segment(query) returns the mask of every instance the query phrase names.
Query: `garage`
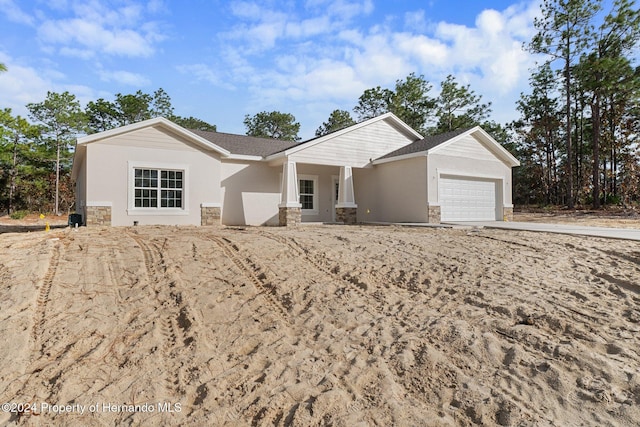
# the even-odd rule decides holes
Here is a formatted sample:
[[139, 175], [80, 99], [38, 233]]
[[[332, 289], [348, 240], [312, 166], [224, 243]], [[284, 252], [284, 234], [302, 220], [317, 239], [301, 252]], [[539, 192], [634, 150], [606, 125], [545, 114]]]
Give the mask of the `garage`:
[[441, 176], [439, 182], [439, 189], [441, 212], [441, 221], [493, 221], [498, 219], [497, 214], [498, 199], [497, 194], [498, 181], [494, 180], [468, 177], [446, 176]]
[[512, 191], [512, 168], [519, 165], [518, 160], [481, 128], [475, 127], [467, 130], [461, 129], [443, 134], [430, 136], [410, 144], [373, 161], [376, 184], [375, 196], [381, 198], [376, 206], [366, 200], [361, 204], [368, 203], [373, 207], [366, 206], [366, 220], [385, 222], [419, 222], [438, 223], [442, 222], [509, 221], [513, 219]]

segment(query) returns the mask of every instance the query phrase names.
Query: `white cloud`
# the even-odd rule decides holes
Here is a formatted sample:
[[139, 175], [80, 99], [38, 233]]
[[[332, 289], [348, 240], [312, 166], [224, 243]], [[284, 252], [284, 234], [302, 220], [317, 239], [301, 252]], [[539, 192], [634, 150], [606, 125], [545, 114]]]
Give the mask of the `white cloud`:
[[404, 20], [404, 24], [407, 29], [419, 32], [424, 31], [428, 24], [425, 18], [425, 10], [414, 11], [405, 13]]
[[119, 84], [127, 85], [139, 88], [150, 85], [151, 81], [143, 75], [126, 71], [121, 70], [117, 71], [105, 71], [103, 70], [98, 72], [101, 79], [106, 82], [115, 82]]
[[160, 32], [156, 23], [146, 20], [144, 14], [145, 10], [141, 5], [131, 4], [118, 8], [112, 8], [98, 1], [75, 2], [64, 10], [62, 15], [72, 12], [74, 16], [57, 18], [43, 16], [38, 28], [38, 38], [45, 48], [58, 47], [61, 54], [87, 59], [95, 55], [106, 54], [115, 56], [136, 57], [150, 57], [155, 51], [154, 43], [161, 41], [165, 38]]
[[27, 103], [39, 102], [45, 99], [47, 90], [51, 90], [50, 82], [43, 80], [36, 71], [30, 68], [10, 64], [8, 72], [0, 74], [0, 91], [3, 95], [3, 108], [11, 108], [14, 114], [26, 117], [28, 114], [26, 107]]
[[0, 0], [0, 9], [1, 13], [5, 14], [10, 21], [22, 24], [30, 25], [34, 25], [34, 17], [26, 13], [18, 6], [14, 0]]
[[90, 100], [95, 99], [96, 93], [93, 89], [83, 85], [71, 85], [59, 82], [66, 76], [58, 72], [51, 70], [41, 70], [26, 66], [0, 51], [0, 62], [7, 64], [8, 71], [0, 74], [0, 91], [3, 95], [3, 103], [2, 108], [11, 108], [13, 114], [28, 117], [29, 113], [25, 105], [31, 103], [36, 103], [44, 101], [48, 91], [59, 92], [68, 91], [76, 96], [81, 102], [85, 103]]
[[[87, 49], [82, 49], [67, 47], [61, 47], [58, 52], [62, 55], [67, 57], [78, 58], [83, 60], [87, 60], [91, 59], [95, 57], [94, 51]], [[54, 53], [56, 51], [48, 49], [49, 52]]]
[[206, 65], [206, 64], [198, 63], [200, 64], [180, 65], [175, 68], [182, 74], [190, 76], [192, 79], [205, 81], [215, 86], [231, 90], [234, 89], [233, 85], [229, 84], [222, 73], [216, 71], [216, 67]]
[[345, 0], [336, 0], [327, 6], [327, 9], [331, 15], [341, 18], [344, 21], [349, 21], [359, 16], [372, 14], [374, 8], [374, 3], [370, 0], [366, 0], [359, 2], [353, 2]]
[[154, 51], [152, 44], [146, 37], [133, 30], [125, 29], [107, 29], [94, 22], [82, 19], [46, 21], [41, 25], [38, 31], [39, 38], [43, 43], [51, 45], [62, 45], [61, 51], [76, 51], [87, 50], [96, 53], [104, 53], [118, 56], [143, 57], [149, 57]]
[[146, 7], [149, 12], [153, 14], [162, 13], [168, 12], [169, 9], [167, 4], [166, 4], [164, 0], [149, 0]]
[[427, 69], [430, 67], [442, 67], [446, 65], [450, 58], [449, 52], [447, 46], [441, 41], [422, 35], [418, 35], [406, 33], [399, 33], [394, 35], [393, 40], [399, 52], [404, 56], [415, 59], [420, 65], [422, 69]]
[[[224, 39], [229, 40], [236, 44], [237, 48], [251, 54], [275, 48], [280, 41], [296, 40], [330, 34], [345, 28], [350, 23], [359, 17], [370, 14], [374, 8], [372, 0], [354, 1], [341, 0], [323, 1], [307, 1], [304, 12], [297, 12], [289, 10], [279, 10], [264, 6], [257, 2], [239, 1], [231, 3], [230, 8], [232, 14], [243, 22], [236, 25], [229, 31], [221, 35]], [[312, 17], [302, 19], [299, 15], [304, 14]]]
[[239, 18], [243, 18], [253, 20], [258, 20], [262, 17], [263, 11], [261, 7], [257, 3], [244, 1], [237, 1], [230, 4], [232, 13]]
[[310, 37], [326, 33], [332, 24], [328, 16], [323, 16], [310, 19], [306, 19], [300, 22], [286, 22], [284, 35], [294, 38], [299, 38]]
[[[306, 2], [307, 12], [314, 11], [303, 20], [296, 20], [296, 15], [267, 10], [256, 3], [237, 3], [234, 12], [245, 19], [233, 36], [226, 40], [242, 60], [228, 61], [230, 55], [224, 56], [230, 68], [227, 78], [232, 79], [236, 85], [246, 84], [253, 95], [251, 109], [282, 108], [288, 111], [306, 109], [305, 105], [332, 105], [336, 108], [352, 109], [364, 89], [376, 86], [393, 87], [396, 80], [405, 78], [411, 72], [424, 75], [433, 85], [433, 97], [439, 90], [439, 83], [452, 73], [460, 84], [469, 84], [486, 102], [493, 101], [494, 117], [503, 121], [514, 109], [514, 103], [521, 90], [525, 90], [533, 57], [522, 49], [522, 43], [531, 39], [533, 18], [539, 11], [537, 1], [512, 6], [502, 11], [487, 9], [479, 14], [474, 25], [467, 26], [446, 22], [426, 23], [424, 10], [410, 12], [366, 29], [360, 29], [354, 18], [368, 14], [373, 6], [370, 2], [356, 2], [324, 0], [310, 0]], [[320, 124], [331, 111], [316, 119]], [[270, 51], [271, 57], [264, 56], [264, 51]]]

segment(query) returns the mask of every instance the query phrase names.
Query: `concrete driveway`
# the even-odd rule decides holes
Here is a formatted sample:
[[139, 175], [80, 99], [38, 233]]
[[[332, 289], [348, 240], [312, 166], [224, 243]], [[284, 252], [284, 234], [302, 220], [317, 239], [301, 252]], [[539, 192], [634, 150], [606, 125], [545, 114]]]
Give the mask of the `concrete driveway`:
[[576, 225], [522, 222], [482, 221], [484, 222], [452, 222], [446, 224], [457, 225], [472, 226], [490, 228], [518, 230], [554, 233], [589, 236], [621, 239], [640, 241], [640, 229], [630, 229], [580, 226]]

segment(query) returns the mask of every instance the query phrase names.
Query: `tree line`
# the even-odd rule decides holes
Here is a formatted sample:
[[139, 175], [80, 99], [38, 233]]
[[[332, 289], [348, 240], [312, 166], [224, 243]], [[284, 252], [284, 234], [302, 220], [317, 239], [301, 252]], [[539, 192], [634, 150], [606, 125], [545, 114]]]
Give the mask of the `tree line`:
[[[70, 175], [76, 139], [80, 136], [104, 131], [159, 116], [165, 117], [186, 128], [212, 131], [216, 131], [216, 126], [194, 117], [175, 116], [169, 95], [161, 88], [150, 95], [139, 91], [134, 94], [116, 94], [114, 101], [99, 100], [89, 102], [84, 109], [74, 94], [68, 92], [60, 93], [48, 92], [45, 100], [39, 103], [31, 103], [26, 106], [29, 113], [29, 119], [13, 115], [11, 109], [0, 109], [0, 203], [3, 210], [9, 214], [22, 211], [62, 213], [72, 211], [75, 197]], [[0, 70], [7, 69], [0, 64]]]
[[516, 171], [518, 185], [514, 190], [517, 203], [554, 204], [572, 208], [576, 205], [592, 205], [595, 209], [604, 204], [619, 204], [630, 206], [637, 203], [640, 197], [640, 176], [638, 150], [638, 140], [640, 132], [640, 67], [634, 66], [640, 35], [640, 11], [633, 0], [614, 0], [609, 10], [605, 10], [602, 0], [544, 0], [542, 7], [542, 16], [534, 21], [537, 32], [526, 48], [532, 52], [543, 55], [544, 60], [530, 77], [531, 93], [521, 95], [516, 107], [522, 117], [511, 124], [513, 148], [523, 164]]
[[[422, 76], [414, 73], [396, 81], [393, 88], [373, 87], [362, 92], [351, 112], [336, 108], [316, 130], [316, 136], [322, 136], [387, 112], [392, 112], [414, 129], [426, 136], [481, 125], [520, 160], [522, 166], [514, 169], [514, 202], [518, 205], [591, 205], [595, 208], [612, 204], [635, 206], [640, 200], [640, 157], [638, 153], [640, 129], [640, 68], [636, 64], [640, 33], [640, 12], [632, 0], [614, 0], [609, 10], [604, 10], [603, 0], [543, 0], [541, 17], [534, 21], [536, 35], [523, 47], [543, 59], [531, 72], [529, 93], [522, 93], [515, 107], [521, 117], [509, 123], [500, 124], [490, 121], [491, 105], [467, 85], [461, 84], [451, 75], [441, 82], [438, 95], [431, 95], [434, 86]], [[9, 213], [19, 210], [58, 212], [72, 210], [74, 200], [70, 179], [70, 169], [75, 140], [78, 136], [103, 131], [158, 116], [165, 117], [186, 128], [216, 131], [216, 126], [193, 117], [175, 116], [168, 93], [160, 89], [153, 93], [117, 94], [112, 102], [100, 98], [82, 107], [73, 94], [49, 92], [44, 102], [27, 105], [30, 120], [13, 115], [9, 109], [0, 110], [0, 206]], [[247, 135], [297, 141], [300, 125], [291, 113], [264, 111], [244, 118]], [[7, 68], [0, 63], [0, 72]]]
[[[440, 94], [434, 97], [429, 94], [433, 86], [422, 76], [411, 73], [405, 79], [397, 80], [393, 89], [383, 88], [379, 86], [365, 90], [354, 107], [355, 119], [348, 110], [335, 109], [330, 115], [327, 121], [322, 123], [315, 132], [315, 136], [322, 136], [388, 112], [392, 112], [411, 127], [424, 135], [431, 135], [482, 124], [493, 129], [499, 125], [486, 121], [491, 112], [491, 102], [482, 104], [482, 97], [478, 95], [467, 85], [460, 85], [451, 74], [440, 84]], [[276, 111], [268, 112], [264, 111], [252, 116], [246, 115], [244, 121], [248, 135], [295, 141], [299, 141], [300, 125], [292, 114]]]

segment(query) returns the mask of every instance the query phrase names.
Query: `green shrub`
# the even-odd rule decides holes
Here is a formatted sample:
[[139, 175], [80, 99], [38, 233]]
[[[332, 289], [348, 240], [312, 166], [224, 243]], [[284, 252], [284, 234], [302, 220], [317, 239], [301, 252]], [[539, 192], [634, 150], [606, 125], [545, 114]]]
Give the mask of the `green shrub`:
[[607, 194], [606, 201], [605, 199], [605, 204], [610, 205], [619, 205], [621, 204], [621, 200], [620, 196], [612, 194]]
[[14, 211], [14, 212], [10, 214], [10, 218], [16, 220], [23, 219], [28, 213], [28, 211], [24, 210], [20, 210], [18, 211]]

